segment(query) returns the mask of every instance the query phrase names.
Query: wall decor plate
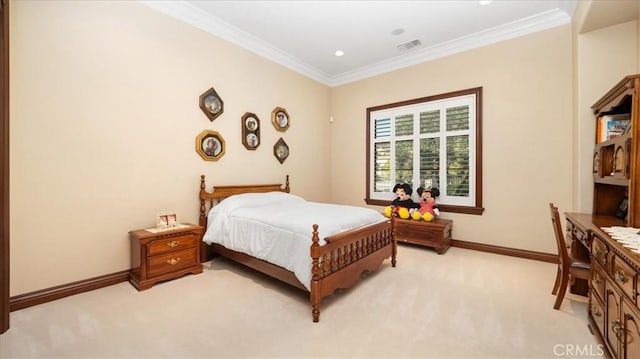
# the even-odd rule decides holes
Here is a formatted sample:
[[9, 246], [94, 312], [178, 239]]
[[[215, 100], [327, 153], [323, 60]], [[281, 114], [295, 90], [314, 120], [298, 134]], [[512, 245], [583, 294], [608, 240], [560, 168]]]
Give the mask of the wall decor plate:
[[213, 87], [200, 95], [199, 101], [199, 106], [208, 118], [212, 121], [222, 114], [224, 110], [224, 103], [223, 101]]
[[260, 143], [260, 120], [256, 115], [252, 113], [246, 112], [241, 119], [242, 138], [242, 142], [246, 149], [251, 150], [256, 150]]
[[289, 148], [285, 141], [281, 137], [276, 143], [274, 146], [274, 155], [278, 160], [281, 164], [286, 160], [289, 155]]
[[217, 131], [203, 130], [196, 138], [196, 151], [204, 160], [211, 161], [216, 161], [220, 159], [225, 153], [226, 146], [223, 138]]
[[271, 120], [273, 125], [277, 130], [281, 132], [285, 132], [289, 128], [291, 119], [286, 109], [279, 107], [275, 107], [271, 114]]

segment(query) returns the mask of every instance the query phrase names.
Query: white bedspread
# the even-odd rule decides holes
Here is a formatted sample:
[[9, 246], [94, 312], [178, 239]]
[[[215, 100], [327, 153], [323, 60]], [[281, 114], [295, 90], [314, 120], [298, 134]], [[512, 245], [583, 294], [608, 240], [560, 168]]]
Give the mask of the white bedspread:
[[215, 206], [208, 214], [208, 224], [203, 240], [207, 243], [218, 243], [231, 250], [242, 252], [292, 271], [303, 285], [310, 289], [311, 275], [311, 263], [310, 250], [313, 224], [319, 224], [320, 245], [325, 243], [323, 238], [354, 228], [387, 220], [383, 215], [371, 209], [359, 207], [312, 202], [307, 201], [300, 197], [283, 192], [270, 192], [268, 193], [250, 193], [231, 196]]

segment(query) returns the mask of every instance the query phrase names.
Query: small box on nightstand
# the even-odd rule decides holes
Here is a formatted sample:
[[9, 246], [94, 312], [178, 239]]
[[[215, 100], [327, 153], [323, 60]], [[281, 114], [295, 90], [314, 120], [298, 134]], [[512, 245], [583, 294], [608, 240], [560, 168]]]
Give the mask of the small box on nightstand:
[[200, 243], [203, 230], [202, 226], [190, 224], [183, 224], [171, 229], [157, 230], [155, 228], [130, 231], [131, 249], [131, 270], [129, 276], [129, 280], [134, 287], [141, 291], [149, 288], [159, 282], [174, 279], [189, 273], [196, 274], [203, 272], [200, 262]]

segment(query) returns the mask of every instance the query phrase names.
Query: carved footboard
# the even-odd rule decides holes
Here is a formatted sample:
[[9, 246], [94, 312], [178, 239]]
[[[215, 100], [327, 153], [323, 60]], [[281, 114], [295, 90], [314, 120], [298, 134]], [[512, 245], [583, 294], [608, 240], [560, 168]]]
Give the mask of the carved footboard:
[[363, 272], [376, 270], [386, 258], [391, 257], [392, 267], [396, 266], [397, 243], [394, 236], [391, 221], [386, 221], [378, 224], [357, 228], [331, 237], [325, 238], [326, 244], [321, 246], [319, 242], [318, 225], [313, 225], [311, 252], [312, 262], [311, 299], [313, 321], [318, 322], [320, 313], [319, 306], [322, 298], [333, 293], [337, 288], [347, 288], [353, 286], [359, 279]]

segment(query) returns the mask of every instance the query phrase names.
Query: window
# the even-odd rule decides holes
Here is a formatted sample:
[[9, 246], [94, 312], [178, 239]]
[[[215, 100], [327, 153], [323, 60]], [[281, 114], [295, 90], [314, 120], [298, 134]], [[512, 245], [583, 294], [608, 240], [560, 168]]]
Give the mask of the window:
[[481, 119], [482, 87], [471, 89], [369, 108], [367, 110], [367, 170], [366, 203], [373, 205], [388, 205], [393, 199], [392, 189], [396, 183], [409, 183], [414, 191], [415, 200], [417, 187], [437, 187], [440, 191], [438, 201], [441, 211], [475, 214], [482, 214]]

